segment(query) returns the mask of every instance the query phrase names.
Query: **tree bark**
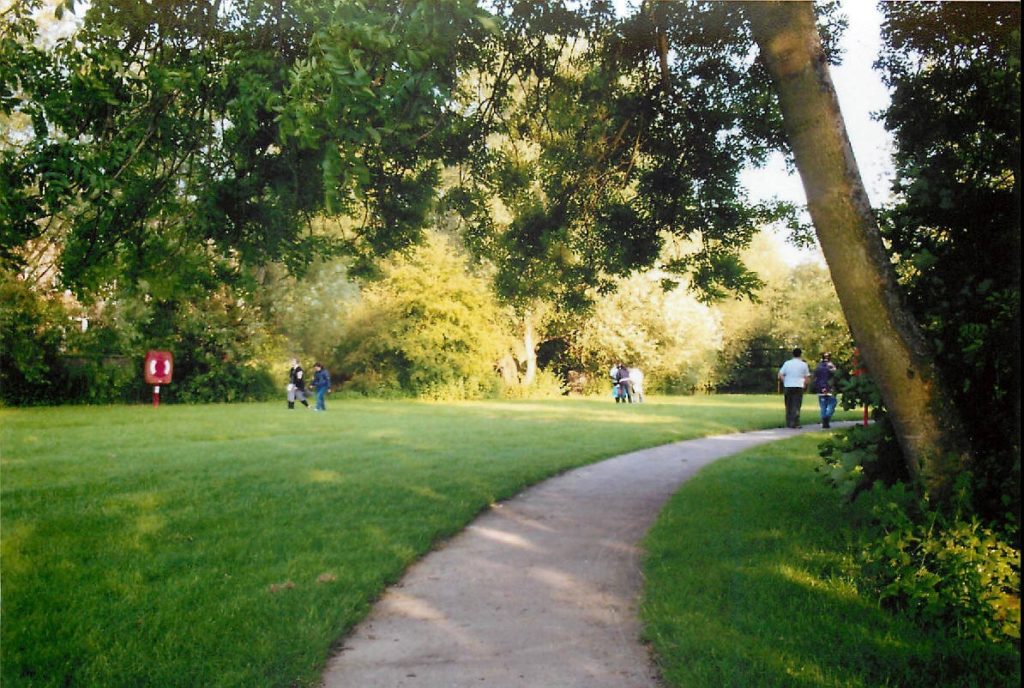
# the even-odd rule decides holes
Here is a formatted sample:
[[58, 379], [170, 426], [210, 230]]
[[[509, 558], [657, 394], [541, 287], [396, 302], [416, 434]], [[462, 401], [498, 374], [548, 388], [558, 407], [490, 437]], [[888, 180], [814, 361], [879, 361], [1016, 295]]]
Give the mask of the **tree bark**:
[[763, 61], [773, 78], [783, 116], [784, 126], [806, 192], [810, 214], [844, 312], [869, 372], [880, 388], [909, 471], [918, 488], [941, 504], [952, 496], [955, 478], [970, 462], [969, 443], [934, 362], [934, 356], [912, 315], [903, 305], [893, 269], [885, 249], [851, 147], [823, 51], [811, 2], [750, 2], [744, 7]]

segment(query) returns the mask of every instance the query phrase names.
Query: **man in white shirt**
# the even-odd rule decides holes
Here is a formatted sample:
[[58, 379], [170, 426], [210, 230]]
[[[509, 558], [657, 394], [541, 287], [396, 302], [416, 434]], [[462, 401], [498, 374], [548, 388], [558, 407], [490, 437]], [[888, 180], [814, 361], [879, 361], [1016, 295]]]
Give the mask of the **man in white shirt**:
[[802, 353], [801, 348], [794, 348], [792, 352], [792, 358], [785, 362], [779, 370], [778, 377], [784, 389], [784, 396], [786, 412], [786, 428], [800, 428], [800, 413], [803, 395], [810, 377], [810, 371], [805, 361], [801, 359]]

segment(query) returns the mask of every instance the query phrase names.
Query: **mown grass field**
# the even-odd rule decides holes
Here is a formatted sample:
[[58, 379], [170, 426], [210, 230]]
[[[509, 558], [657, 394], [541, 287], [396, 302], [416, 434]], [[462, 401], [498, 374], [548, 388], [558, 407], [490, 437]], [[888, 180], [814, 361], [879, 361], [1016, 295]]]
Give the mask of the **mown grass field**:
[[873, 494], [846, 506], [814, 474], [818, 437], [811, 435], [763, 446], [708, 466], [672, 498], [646, 540], [645, 595], [642, 610], [647, 636], [654, 646], [667, 685], [678, 688], [764, 687], [795, 688], [859, 688], [888, 686], [904, 688], [1007, 688], [1021, 685], [1019, 649], [958, 640], [940, 632], [928, 632], [880, 609], [875, 601], [859, 593], [854, 583], [856, 562], [853, 557], [864, 531], [857, 529], [869, 515]]
[[[437, 541], [458, 531], [484, 507], [554, 473], [637, 448], [698, 436], [782, 425], [781, 396], [660, 398], [643, 405], [615, 405], [608, 399], [451, 403], [328, 401], [328, 413], [285, 409], [281, 403], [198, 406], [73, 407], [0, 410], [0, 536], [2, 685], [8, 686], [282, 686], [315, 684], [332, 645], [365, 614], [373, 598]], [[805, 413], [816, 413], [813, 396]]]

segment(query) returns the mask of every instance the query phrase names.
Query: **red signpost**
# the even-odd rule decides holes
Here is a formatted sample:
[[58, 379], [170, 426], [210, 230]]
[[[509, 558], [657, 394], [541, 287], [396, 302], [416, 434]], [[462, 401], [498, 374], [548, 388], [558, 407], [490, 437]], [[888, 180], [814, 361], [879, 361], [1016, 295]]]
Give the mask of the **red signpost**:
[[149, 351], [146, 356], [144, 368], [145, 383], [154, 385], [153, 402], [154, 407], [159, 406], [159, 399], [160, 385], [168, 384], [172, 381], [173, 363], [173, 355], [167, 351]]

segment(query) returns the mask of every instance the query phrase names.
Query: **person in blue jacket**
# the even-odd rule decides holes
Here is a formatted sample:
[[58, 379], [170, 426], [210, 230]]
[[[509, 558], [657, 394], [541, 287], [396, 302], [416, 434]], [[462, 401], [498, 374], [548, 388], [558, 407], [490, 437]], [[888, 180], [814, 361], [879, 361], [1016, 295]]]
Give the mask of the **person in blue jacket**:
[[325, 400], [326, 394], [330, 392], [330, 388], [331, 382], [329, 372], [317, 361], [314, 366], [313, 386], [316, 391], [316, 403], [314, 411], [325, 411]]
[[837, 403], [833, 381], [836, 370], [836, 366], [832, 363], [830, 353], [821, 354], [821, 359], [813, 372], [813, 391], [818, 394], [822, 428], [830, 428], [830, 421], [835, 411]]

